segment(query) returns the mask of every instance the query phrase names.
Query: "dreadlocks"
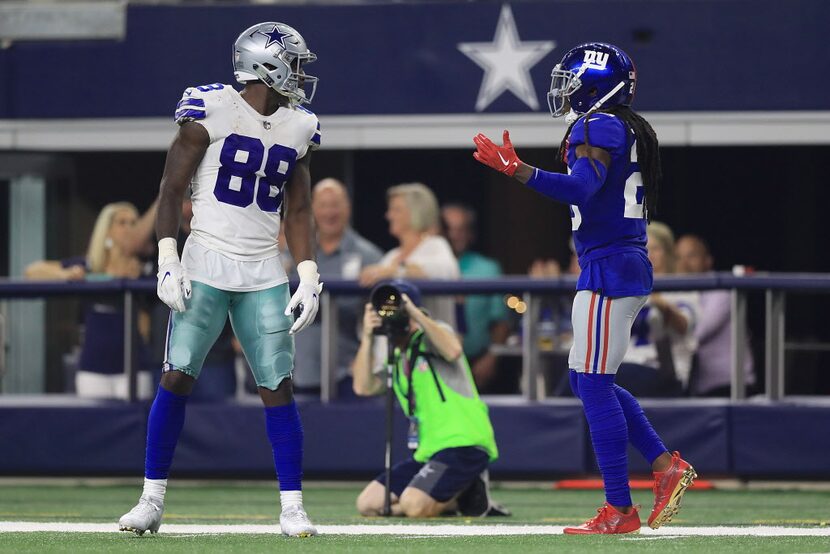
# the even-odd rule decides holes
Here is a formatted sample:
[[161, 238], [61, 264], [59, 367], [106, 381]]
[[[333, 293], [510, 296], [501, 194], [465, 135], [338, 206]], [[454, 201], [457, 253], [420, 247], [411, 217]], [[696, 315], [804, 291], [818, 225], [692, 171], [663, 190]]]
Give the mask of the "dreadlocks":
[[[636, 138], [637, 158], [641, 173], [645, 192], [643, 203], [644, 207], [643, 217], [650, 222], [652, 217], [656, 212], [659, 186], [662, 179], [662, 173], [658, 141], [655, 131], [646, 120], [627, 106], [616, 106], [606, 109], [597, 110], [599, 112], [611, 114], [621, 119], [629, 129], [633, 131]], [[574, 121], [568, 128], [559, 148], [559, 159], [566, 162], [568, 141], [572, 128], [576, 121]], [[589, 126], [590, 114], [597, 112], [589, 111], [584, 118], [585, 138], [585, 144], [590, 147], [589, 136]], [[589, 158], [593, 166], [593, 160]]]

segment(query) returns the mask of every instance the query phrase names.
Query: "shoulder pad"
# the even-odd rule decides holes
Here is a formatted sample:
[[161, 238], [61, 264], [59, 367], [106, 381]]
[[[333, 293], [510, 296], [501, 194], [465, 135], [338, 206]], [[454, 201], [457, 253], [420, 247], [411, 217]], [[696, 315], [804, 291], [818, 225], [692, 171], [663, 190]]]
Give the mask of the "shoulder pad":
[[298, 104], [294, 107], [298, 110], [306, 113], [311, 115], [315, 115], [312, 111], [299, 104]]
[[305, 117], [308, 123], [308, 145], [311, 150], [315, 150], [321, 147], [321, 128], [319, 120], [316, 115], [310, 110], [301, 105], [294, 105], [296, 112]]
[[586, 143], [585, 136], [585, 127], [588, 126], [588, 143], [593, 146], [609, 150], [625, 146], [627, 139], [626, 126], [616, 115], [601, 112], [584, 115], [574, 124], [569, 137], [569, 143], [573, 146]]
[[174, 115], [174, 119], [177, 124], [181, 125], [186, 122], [205, 119], [207, 115], [207, 108], [205, 100], [209, 96], [211, 92], [221, 90], [226, 86], [215, 82], [214, 84], [187, 88], [184, 92], [181, 99], [178, 103]]

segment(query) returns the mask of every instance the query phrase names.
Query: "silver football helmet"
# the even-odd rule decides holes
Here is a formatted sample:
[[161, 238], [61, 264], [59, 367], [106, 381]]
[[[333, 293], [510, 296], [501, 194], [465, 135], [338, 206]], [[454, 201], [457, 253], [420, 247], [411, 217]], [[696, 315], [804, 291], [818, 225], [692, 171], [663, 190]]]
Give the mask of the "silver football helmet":
[[304, 73], [303, 66], [316, 60], [317, 56], [309, 50], [303, 37], [293, 28], [280, 22], [264, 22], [252, 26], [239, 35], [234, 44], [233, 51], [234, 74], [237, 81], [243, 83], [254, 80], [260, 80], [277, 92], [289, 98], [292, 103], [297, 104], [310, 103], [316, 91], [318, 78]]

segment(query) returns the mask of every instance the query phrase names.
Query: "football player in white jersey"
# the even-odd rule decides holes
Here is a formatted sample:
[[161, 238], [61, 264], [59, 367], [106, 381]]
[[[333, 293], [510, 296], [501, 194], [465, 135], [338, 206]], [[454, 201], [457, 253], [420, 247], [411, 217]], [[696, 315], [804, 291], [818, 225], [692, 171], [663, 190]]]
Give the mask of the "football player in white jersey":
[[[245, 86], [240, 93], [229, 85], [217, 84], [187, 88], [174, 113], [179, 130], [168, 152], [161, 185], [156, 229], [159, 240], [158, 297], [172, 309], [168, 329], [163, 376], [149, 415], [144, 488], [138, 504], [118, 521], [121, 530], [142, 534], [159, 530], [169, 469], [184, 420], [185, 406], [206, 356], [229, 317], [252, 370], [266, 411], [266, 428], [272, 447], [280, 488], [282, 533], [292, 536], [309, 536], [317, 534], [303, 507], [301, 486], [303, 433], [292, 391], [293, 335], [314, 321], [322, 287], [313, 257], [312, 220], [310, 206], [310, 152], [320, 146], [320, 127], [316, 116], [301, 105], [312, 100], [318, 79], [304, 73], [304, 66], [316, 59], [301, 35], [289, 25], [270, 21], [249, 27], [235, 40], [233, 60], [236, 80]], [[301, 280], [295, 295], [290, 296], [287, 277], [279, 258], [278, 239], [280, 225], [285, 224], [285, 234]], [[192, 229], [180, 262], [176, 244], [183, 194], [191, 186], [193, 209]]]

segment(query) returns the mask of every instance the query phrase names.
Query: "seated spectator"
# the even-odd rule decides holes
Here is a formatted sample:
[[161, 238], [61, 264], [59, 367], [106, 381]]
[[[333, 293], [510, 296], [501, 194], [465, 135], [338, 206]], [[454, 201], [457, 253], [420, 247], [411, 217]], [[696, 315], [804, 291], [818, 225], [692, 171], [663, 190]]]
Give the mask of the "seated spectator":
[[[137, 278], [147, 273], [138, 256], [150, 245], [155, 217], [156, 203], [141, 217], [131, 203], [121, 202], [104, 206], [96, 220], [86, 256], [59, 261], [42, 261], [31, 264], [24, 274], [30, 279]], [[78, 396], [96, 398], [127, 398], [127, 377], [124, 373], [124, 320], [121, 298], [110, 300], [98, 300], [87, 305], [84, 310], [84, 327], [79, 368], [75, 377], [75, 387]], [[140, 311], [137, 323], [140, 339], [138, 355], [139, 368], [150, 366], [150, 354], [147, 349], [150, 332], [150, 319], [145, 305]], [[138, 391], [141, 398], [150, 398], [153, 389], [151, 373], [147, 371], [138, 371]]]
[[[729, 396], [731, 388], [731, 362], [732, 348], [731, 325], [731, 293], [726, 290], [712, 290], [700, 292], [700, 318], [695, 328], [695, 336], [697, 341], [696, 368], [690, 381], [690, 393], [695, 396]], [[676, 246], [677, 268], [680, 273], [696, 274], [712, 271], [714, 262], [706, 242], [700, 237], [693, 235], [684, 235], [678, 239]], [[744, 344], [744, 361], [745, 383], [748, 387], [755, 384], [752, 353], [748, 338]]]
[[[573, 330], [571, 318], [572, 305], [574, 293], [556, 296], [551, 300], [543, 301], [542, 312], [547, 311], [555, 325], [556, 339], [552, 349], [558, 352], [569, 353], [573, 340]], [[528, 271], [528, 276], [535, 279], [552, 279], [567, 275], [578, 277], [581, 271], [578, 262], [573, 237], [569, 242], [570, 255], [568, 267], [564, 273], [558, 260], [538, 258], [533, 261]], [[567, 373], [564, 375], [566, 388], [569, 395], [570, 387]]]
[[[429, 188], [419, 182], [392, 186], [387, 192], [388, 207], [385, 218], [389, 221], [389, 231], [401, 245], [386, 253], [378, 264], [368, 266], [361, 271], [359, 280], [362, 286], [372, 286], [380, 281], [397, 278], [420, 279], [457, 279], [460, 275], [458, 263], [446, 238], [434, 235], [434, 230], [439, 228], [439, 212], [437, 199]], [[457, 329], [455, 299], [451, 296], [432, 296], [425, 299], [424, 306], [434, 318], [444, 321]]]
[[550, 259], [536, 258], [528, 269], [528, 276], [535, 279], [557, 278], [561, 276], [562, 270], [558, 261], [554, 259]]
[[140, 257], [152, 247], [150, 239], [154, 229], [157, 205], [155, 201], [140, 218], [135, 206], [125, 201], [106, 205], [100, 212], [95, 224], [88, 248], [86, 257], [69, 258], [64, 260], [45, 260], [34, 262], [25, 268], [24, 277], [30, 280], [81, 280], [89, 273], [105, 275], [113, 277], [138, 277], [142, 272]]
[[[541, 299], [539, 323], [537, 325], [537, 337], [540, 350], [547, 350], [551, 353], [540, 360], [545, 381], [546, 394], [550, 396], [571, 396], [569, 355], [573, 342], [572, 309], [574, 293], [567, 293]], [[569, 263], [564, 274], [560, 263], [555, 259], [536, 258], [528, 270], [528, 276], [535, 279], [554, 279], [565, 275], [578, 276], [580, 271], [573, 238], [569, 241], [570, 253]]]
[[[323, 282], [328, 278], [347, 279], [358, 279], [362, 267], [380, 262], [383, 253], [379, 248], [356, 232], [350, 225], [351, 203], [345, 185], [336, 179], [324, 179], [316, 184], [312, 193], [312, 210], [317, 230], [316, 243], [318, 271]], [[350, 372], [350, 367], [359, 346], [358, 326], [362, 308], [360, 297], [338, 297], [338, 324], [337, 363], [338, 397], [353, 396]], [[294, 391], [298, 393], [319, 394], [321, 383], [321, 326], [319, 315], [317, 321], [295, 336], [295, 365], [293, 379]], [[296, 271], [291, 277], [297, 278]]]
[[[696, 344], [694, 333], [699, 315], [699, 292], [680, 292], [653, 293], [633, 323], [631, 341], [618, 375], [617, 382], [633, 394], [643, 396], [676, 396], [687, 388]], [[661, 223], [653, 222], [647, 227], [648, 241], [648, 255], [656, 276], [675, 273], [674, 236], [669, 227]]]
[[[489, 351], [490, 344], [505, 344], [510, 331], [507, 320], [507, 310], [501, 293], [491, 295], [468, 295], [464, 301], [465, 330], [463, 340], [464, 351], [469, 361], [476, 384], [479, 389], [486, 389], [496, 374], [497, 357]], [[458, 261], [462, 278], [497, 278], [503, 275], [499, 262], [469, 249], [475, 240], [476, 213], [469, 207], [451, 203], [442, 208], [442, 217], [447, 238]]]

